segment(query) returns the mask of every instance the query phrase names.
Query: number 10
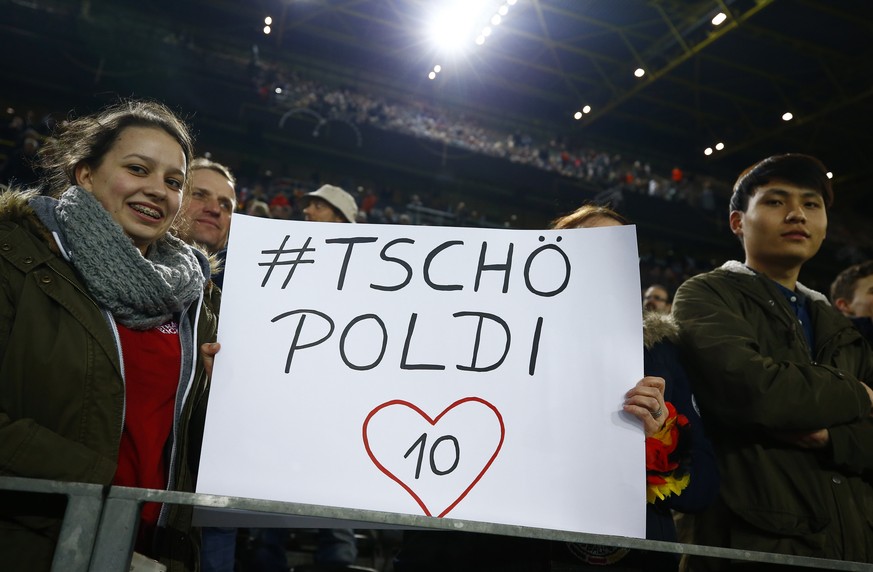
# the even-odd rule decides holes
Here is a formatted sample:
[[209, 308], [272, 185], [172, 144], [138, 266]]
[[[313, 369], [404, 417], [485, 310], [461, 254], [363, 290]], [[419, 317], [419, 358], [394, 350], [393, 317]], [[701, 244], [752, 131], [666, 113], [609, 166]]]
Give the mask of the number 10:
[[[437, 439], [432, 446], [430, 450], [429, 459], [431, 471], [436, 475], [440, 476], [448, 474], [455, 470], [458, 465], [460, 457], [460, 452], [458, 440], [454, 436], [446, 435]], [[435, 452], [437, 448], [442, 442], [450, 439], [454, 446], [455, 454], [454, 462], [447, 470], [441, 471], [436, 467], [435, 458]], [[415, 448], [419, 446], [419, 450], [415, 474], [415, 479], [419, 479], [428, 433], [423, 433], [412, 445], [403, 457], [408, 458]]]

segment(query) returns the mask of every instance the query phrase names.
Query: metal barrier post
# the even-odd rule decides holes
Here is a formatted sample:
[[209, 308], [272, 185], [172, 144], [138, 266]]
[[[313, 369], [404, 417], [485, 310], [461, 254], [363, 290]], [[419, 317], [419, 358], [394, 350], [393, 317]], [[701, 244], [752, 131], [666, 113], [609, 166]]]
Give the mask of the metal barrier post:
[[134, 498], [117, 498], [112, 495], [113, 486], [105, 503], [93, 552], [90, 570], [95, 572], [114, 571], [124, 571], [129, 570], [138, 528], [141, 506], [141, 501]]
[[95, 484], [73, 483], [14, 477], [0, 477], [0, 490], [8, 490], [54, 494], [63, 494], [69, 498], [53, 559], [52, 570], [68, 572], [84, 572], [88, 571], [103, 504], [104, 486]]

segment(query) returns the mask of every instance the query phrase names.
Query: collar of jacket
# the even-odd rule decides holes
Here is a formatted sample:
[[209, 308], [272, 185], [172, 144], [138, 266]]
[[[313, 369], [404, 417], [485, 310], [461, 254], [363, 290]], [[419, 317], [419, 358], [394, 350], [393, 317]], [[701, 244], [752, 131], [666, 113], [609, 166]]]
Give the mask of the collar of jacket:
[[[736, 274], [742, 274], [752, 276], [761, 275], [738, 261], [732, 260], [724, 263], [719, 269]], [[801, 282], [796, 282], [796, 290], [809, 298], [813, 301], [823, 302], [828, 305], [831, 305], [826, 296], [819, 292], [805, 286]]]

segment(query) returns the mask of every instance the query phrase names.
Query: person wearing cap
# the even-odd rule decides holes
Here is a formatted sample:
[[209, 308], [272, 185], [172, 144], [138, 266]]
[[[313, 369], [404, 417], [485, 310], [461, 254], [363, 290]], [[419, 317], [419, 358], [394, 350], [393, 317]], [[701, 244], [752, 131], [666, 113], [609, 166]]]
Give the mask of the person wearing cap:
[[303, 212], [305, 220], [319, 222], [335, 222], [356, 223], [358, 208], [352, 195], [340, 188], [332, 185], [324, 185], [317, 190], [303, 196]]
[[[714, 504], [694, 518], [694, 543], [746, 550], [873, 563], [873, 388], [873, 351], [849, 320], [830, 305], [825, 296], [802, 285], [798, 280], [802, 266], [817, 254], [827, 232], [827, 210], [833, 196], [827, 170], [817, 158], [798, 154], [772, 155], [744, 171], [736, 181], [730, 203], [729, 227], [745, 249], [745, 262], [729, 261], [716, 270], [688, 279], [675, 294], [673, 309], [701, 416], [713, 442], [721, 474], [720, 495]], [[750, 563], [692, 557], [692, 570], [750, 570]]]

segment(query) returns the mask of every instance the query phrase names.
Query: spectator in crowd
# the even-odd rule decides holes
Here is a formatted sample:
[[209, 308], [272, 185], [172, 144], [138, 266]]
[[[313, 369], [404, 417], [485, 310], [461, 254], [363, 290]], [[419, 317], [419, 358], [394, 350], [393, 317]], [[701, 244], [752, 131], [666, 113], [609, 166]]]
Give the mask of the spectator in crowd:
[[354, 223], [357, 218], [358, 209], [353, 196], [339, 187], [328, 185], [324, 185], [315, 191], [304, 196], [303, 205], [303, 212], [305, 220], [319, 222], [337, 222]]
[[[0, 198], [0, 288], [0, 465], [5, 475], [161, 489], [194, 490], [189, 461], [189, 422], [195, 409], [205, 406], [204, 394], [217, 344], [205, 344], [215, 340], [218, 291], [209, 284], [210, 267], [206, 258], [170, 233], [187, 187], [192, 148], [188, 127], [162, 104], [130, 100], [74, 121], [42, 151], [47, 187], [56, 198], [11, 190]], [[39, 571], [50, 569], [64, 505], [50, 495], [0, 491], [0, 560], [5, 571]], [[165, 563], [172, 570], [194, 570], [197, 566], [196, 542], [190, 530], [191, 507], [147, 503], [142, 509], [136, 550]]]
[[235, 180], [229, 168], [219, 163], [200, 157], [193, 161], [190, 168], [191, 188], [188, 200], [184, 201], [181, 216], [181, 236], [186, 242], [202, 246], [211, 254], [216, 254], [226, 248], [232, 215], [236, 207]]
[[280, 193], [271, 200], [269, 204], [271, 218], [282, 219], [286, 220], [291, 219], [293, 212], [293, 208], [286, 194]]
[[[707, 510], [695, 516], [694, 531], [696, 543], [740, 549], [863, 562], [873, 562], [873, 528], [870, 521], [873, 504], [873, 418], [873, 352], [857, 331], [818, 293], [797, 282], [802, 266], [818, 252], [827, 231], [827, 210], [833, 196], [826, 168], [819, 160], [799, 153], [772, 156], [745, 170], [736, 181], [730, 203], [730, 227], [745, 249], [745, 263], [730, 261], [717, 269], [690, 279], [677, 290], [673, 308], [701, 412], [714, 443], [722, 475], [720, 498]], [[692, 570], [746, 570], [742, 563], [713, 559], [691, 558]]]
[[[200, 156], [193, 160], [189, 169], [191, 189], [182, 205], [179, 225], [181, 238], [189, 244], [201, 246], [221, 263], [224, 259], [232, 215], [236, 207], [235, 178], [228, 167]], [[201, 532], [201, 572], [233, 572], [235, 555], [237, 529], [229, 527], [204, 527]], [[206, 418], [196, 417], [192, 421], [192, 427], [196, 425], [200, 434]], [[222, 269], [213, 273], [212, 281], [221, 288], [220, 278], [223, 274]]]
[[263, 218], [272, 218], [269, 206], [266, 202], [257, 199], [251, 201], [246, 210], [245, 214]]
[[854, 324], [873, 346], [873, 261], [867, 261], [851, 266], [840, 273], [831, 285], [831, 301], [838, 310], [851, 319]]
[[645, 311], [669, 314], [671, 310], [670, 294], [666, 287], [659, 284], [653, 284], [646, 289], [643, 296], [643, 307]]
[[35, 169], [38, 151], [40, 147], [40, 135], [33, 129], [27, 129], [20, 138], [20, 143], [13, 149], [8, 157], [0, 166], [0, 183], [22, 187], [31, 187], [39, 183], [39, 177]]

